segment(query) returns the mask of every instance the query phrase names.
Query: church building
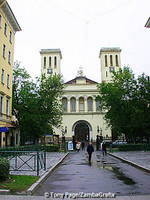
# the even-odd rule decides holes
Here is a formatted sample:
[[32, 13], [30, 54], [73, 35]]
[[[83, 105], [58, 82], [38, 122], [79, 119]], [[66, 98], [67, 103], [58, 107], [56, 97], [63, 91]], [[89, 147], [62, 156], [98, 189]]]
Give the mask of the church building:
[[[103, 137], [103, 140], [110, 141], [112, 137], [111, 129], [108, 126], [104, 118], [105, 113], [99, 109], [99, 102], [96, 101], [96, 96], [98, 95], [97, 82], [88, 78], [83, 74], [83, 70], [79, 69], [77, 76], [73, 79], [64, 83], [65, 85], [63, 92], [62, 100], [63, 110], [63, 116], [62, 127], [59, 129], [55, 129], [55, 134], [59, 134], [61, 138], [64, 134], [67, 140], [72, 140], [73, 136], [77, 141], [96, 141], [97, 136]], [[101, 48], [99, 53], [100, 65], [100, 69], [98, 73], [101, 73], [101, 82], [110, 82], [112, 79], [112, 71], [118, 71], [121, 66], [121, 61], [120, 57], [121, 49], [119, 48]], [[60, 49], [43, 49], [40, 51], [41, 57], [41, 74], [45, 74], [45, 76], [56, 74], [61, 74], [61, 63], [62, 55]]]

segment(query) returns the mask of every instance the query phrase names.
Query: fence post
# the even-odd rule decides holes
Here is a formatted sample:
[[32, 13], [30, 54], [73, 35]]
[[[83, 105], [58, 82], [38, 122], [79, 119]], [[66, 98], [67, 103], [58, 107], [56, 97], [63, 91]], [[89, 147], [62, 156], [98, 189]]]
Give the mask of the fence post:
[[39, 152], [37, 150], [37, 176], [39, 176]]
[[44, 170], [46, 170], [46, 152], [44, 150], [44, 161], [43, 159], [44, 163]]

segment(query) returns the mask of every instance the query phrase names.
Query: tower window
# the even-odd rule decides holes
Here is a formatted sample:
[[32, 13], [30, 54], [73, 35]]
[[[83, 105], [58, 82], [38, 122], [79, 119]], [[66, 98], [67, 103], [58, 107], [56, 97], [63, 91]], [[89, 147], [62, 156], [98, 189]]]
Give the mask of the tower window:
[[55, 55], [54, 60], [54, 66], [57, 67], [57, 57]]
[[44, 68], [46, 68], [46, 57], [44, 57]]
[[2, 69], [1, 74], [1, 83], [5, 84], [4, 83], [4, 69]]
[[110, 65], [113, 66], [113, 58], [111, 54], [110, 57]]
[[2, 16], [0, 14], [0, 27], [1, 29], [2, 21]]
[[8, 63], [11, 64], [11, 52], [9, 50], [8, 57]]
[[4, 33], [7, 37], [7, 24], [5, 22]]
[[3, 110], [3, 96], [1, 94], [0, 99], [0, 116], [2, 116]]
[[12, 32], [10, 30], [9, 40], [11, 44], [12, 42]]
[[108, 72], [106, 70], [106, 77], [108, 77]]
[[65, 112], [67, 112], [67, 105], [68, 103], [67, 98], [63, 98], [62, 101], [62, 105], [64, 113]]
[[6, 99], [6, 114], [8, 117], [9, 113], [9, 99]]
[[105, 67], [107, 67], [108, 66], [107, 61], [107, 55], [105, 55]]
[[3, 45], [3, 58], [5, 58], [6, 49], [6, 45]]
[[85, 98], [81, 97], [79, 99], [79, 110], [80, 112], [84, 111], [84, 99]]
[[115, 56], [116, 60], [116, 66], [119, 66], [118, 61], [118, 55]]
[[51, 67], [51, 55], [49, 58], [49, 67]]
[[9, 74], [7, 74], [7, 86], [9, 89], [10, 78]]

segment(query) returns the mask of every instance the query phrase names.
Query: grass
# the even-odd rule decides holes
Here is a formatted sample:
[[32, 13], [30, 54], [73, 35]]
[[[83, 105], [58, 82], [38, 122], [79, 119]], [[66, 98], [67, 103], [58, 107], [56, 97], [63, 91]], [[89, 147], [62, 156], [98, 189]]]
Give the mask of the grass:
[[40, 178], [36, 176], [17, 175], [10, 175], [10, 178], [5, 181], [0, 182], [0, 189], [8, 189], [12, 192], [17, 192], [26, 190], [28, 188]]

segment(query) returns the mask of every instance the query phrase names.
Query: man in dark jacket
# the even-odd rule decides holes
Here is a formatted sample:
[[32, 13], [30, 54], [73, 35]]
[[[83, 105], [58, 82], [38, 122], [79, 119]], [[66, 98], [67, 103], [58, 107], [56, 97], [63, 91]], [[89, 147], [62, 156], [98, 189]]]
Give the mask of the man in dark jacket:
[[94, 152], [94, 148], [91, 142], [90, 142], [87, 147], [87, 151], [89, 156], [89, 163], [91, 163], [92, 152], [93, 153]]

